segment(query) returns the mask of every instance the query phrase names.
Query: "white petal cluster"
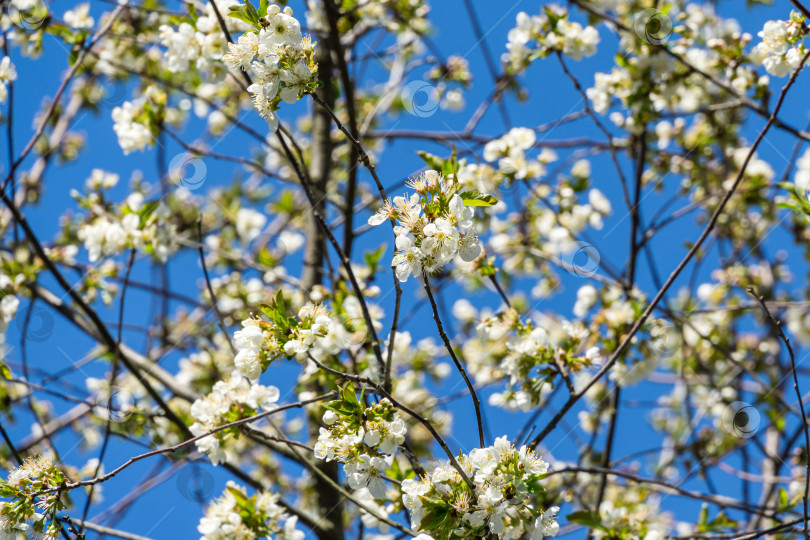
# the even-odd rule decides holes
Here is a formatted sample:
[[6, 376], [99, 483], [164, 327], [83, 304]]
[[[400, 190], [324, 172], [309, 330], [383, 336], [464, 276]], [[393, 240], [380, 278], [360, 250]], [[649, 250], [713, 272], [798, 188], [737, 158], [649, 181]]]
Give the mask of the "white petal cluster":
[[[227, 41], [211, 2], [205, 2], [205, 10], [196, 20], [193, 25], [186, 22], [181, 23], [177, 28], [167, 25], [161, 25], [160, 29], [160, 42], [166, 49], [165, 55], [167, 69], [174, 73], [183, 73], [193, 66], [202, 71], [215, 71], [221, 68], [222, 55], [226, 50]], [[247, 30], [248, 24], [227, 16], [230, 7], [239, 5], [238, 0], [216, 0], [216, 5], [225, 22], [226, 26], [230, 32]]]
[[262, 213], [256, 210], [249, 208], [240, 208], [237, 213], [236, 218], [236, 230], [238, 235], [244, 242], [248, 242], [258, 237], [267, 220], [266, 216]]
[[[491, 405], [513, 410], [529, 411], [537, 407], [553, 387], [546, 381], [556, 373], [555, 364], [561, 361], [576, 371], [602, 362], [600, 348], [586, 344], [589, 334], [581, 323], [572, 324], [562, 319], [542, 321], [543, 327], [532, 321], [522, 321], [515, 309], [508, 309], [493, 315], [483, 313], [476, 327], [478, 339], [470, 340], [464, 345], [464, 356], [471, 359], [468, 367], [478, 384], [488, 384], [502, 381], [505, 385], [504, 389], [491, 395], [489, 401]], [[470, 317], [475, 318], [479, 315], [473, 307]]]
[[805, 53], [804, 46], [799, 42], [803, 33], [802, 22], [792, 16], [790, 21], [774, 20], [767, 21], [757, 35], [763, 40], [755, 46], [751, 54], [751, 58], [755, 63], [762, 64], [769, 74], [779, 77], [785, 77], [798, 67]]
[[797, 160], [797, 170], [795, 174], [794, 181], [796, 188], [802, 191], [806, 194], [810, 193], [810, 148]]
[[523, 127], [515, 127], [501, 137], [485, 144], [483, 156], [487, 162], [498, 162], [499, 172], [517, 179], [522, 179], [538, 177], [545, 173], [544, 163], [557, 156], [545, 156], [535, 159], [531, 159], [526, 156], [526, 152], [534, 146], [536, 141], [536, 136], [533, 130]]
[[240, 373], [252, 381], [257, 380], [262, 372], [261, 358], [262, 350], [265, 345], [265, 340], [271, 337], [268, 332], [267, 336], [264, 331], [254, 319], [248, 319], [242, 322], [243, 329], [234, 333], [233, 343], [238, 352], [234, 359], [235, 366]]
[[[344, 414], [345, 408], [328, 409], [325, 413], [322, 420], [328, 427], [321, 427], [318, 440], [314, 448], [314, 454], [316, 458], [328, 461], [337, 460], [344, 463], [344, 469], [349, 485], [354, 489], [367, 488], [373, 497], [379, 499], [385, 499], [385, 483], [381, 475], [391, 464], [393, 455], [405, 440], [406, 430], [405, 423], [387, 399], [383, 400], [365, 409], [362, 414], [363, 422], [359, 423], [356, 415]], [[350, 403], [359, 404], [355, 399]], [[338, 402], [334, 402], [329, 406], [335, 406]]]
[[77, 236], [88, 252], [89, 261], [95, 262], [104, 257], [117, 255], [129, 248], [151, 252], [158, 260], [165, 261], [177, 249], [176, 238], [176, 227], [171, 221], [171, 212], [167, 205], [161, 203], [147, 216], [142, 217], [135, 209], [140, 209], [143, 197], [138, 193], [130, 195], [120, 212], [112, 213], [99, 208], [94, 211], [96, 215], [80, 226]]
[[386, 201], [380, 209], [368, 219], [368, 224], [375, 226], [394, 219], [398, 224], [393, 228], [396, 235], [396, 251], [392, 264], [400, 281], [405, 282], [410, 276], [419, 277], [422, 272], [436, 273], [457, 256], [465, 262], [471, 262], [479, 256], [482, 250], [479, 239], [472, 230], [474, 210], [464, 205], [463, 199], [457, 192], [458, 184], [435, 171], [429, 170], [408, 183], [417, 191], [409, 197], [397, 196], [392, 201]]
[[234, 71], [247, 71], [254, 82], [247, 88], [253, 99], [254, 106], [267, 121], [272, 130], [276, 130], [278, 126], [277, 110], [281, 101], [292, 104], [313, 89], [316, 83], [317, 67], [313, 60], [314, 48], [309, 36], [302, 36], [299, 22], [294, 18], [291, 7], [282, 8], [274, 4], [269, 6], [258, 34], [252, 31], [241, 35], [236, 43], [228, 43], [229, 52], [221, 59]]
[[297, 528], [297, 516], [290, 516], [279, 503], [279, 496], [273, 493], [261, 492], [249, 498], [245, 488], [229, 481], [222, 496], [211, 503], [206, 510], [205, 516], [199, 522], [198, 531], [203, 535], [200, 540], [248, 539], [263, 538], [279, 540], [304, 540], [305, 534]]
[[[268, 321], [258, 318], [242, 320], [242, 329], [234, 334], [234, 342], [237, 352], [234, 362], [236, 370], [254, 382], [273, 360], [280, 357], [294, 358], [302, 362], [307, 361], [310, 355], [317, 360], [322, 360], [341, 351], [363, 342], [367, 336], [363, 315], [356, 297], [350, 296], [344, 299], [339, 314], [333, 317], [326, 305], [309, 302], [300, 308], [295, 318], [288, 318], [286, 305], [277, 296], [275, 302], [263, 311], [272, 319]], [[369, 312], [376, 330], [380, 330], [383, 313], [376, 305], [368, 304]], [[367, 374], [373, 378], [378, 377], [375, 372]], [[314, 370], [316, 364], [309, 362]]]
[[125, 154], [142, 150], [152, 143], [153, 138], [149, 127], [136, 118], [141, 114], [140, 108], [131, 102], [127, 101], [122, 106], [118, 106], [113, 109], [112, 116], [114, 124], [113, 128], [118, 138], [118, 142]]
[[298, 311], [299, 326], [294, 329], [288, 336], [288, 340], [281, 345], [285, 355], [290, 357], [297, 356], [303, 358], [306, 354], [317, 342], [325, 338], [330, 339], [330, 333], [337, 332], [337, 325], [329, 315], [328, 309], [322, 305], [309, 302]]
[[546, 10], [554, 10], [554, 21], [546, 13], [532, 16], [520, 11], [516, 17], [516, 26], [509, 31], [507, 47], [508, 52], [503, 55], [503, 60], [516, 73], [525, 70], [534, 58], [545, 56], [552, 51], [559, 51], [577, 61], [595, 55], [600, 39], [598, 31], [592, 26], [583, 27], [580, 23], [568, 21], [568, 13], [555, 6], [548, 6]]
[[[528, 533], [533, 540], [556, 535], [560, 526], [554, 521], [559, 508], [553, 507], [541, 512], [533, 506], [531, 493], [537, 491], [539, 478], [548, 471], [548, 464], [524, 445], [518, 451], [505, 436], [497, 438], [492, 446], [475, 449], [459, 458], [459, 464], [474, 485], [474, 491], [470, 488], [456, 469], [448, 463], [437, 465], [423, 478], [402, 481], [403, 502], [410, 512], [412, 528], [416, 531], [428, 533], [435, 538], [477, 538], [491, 533], [505, 539], [517, 539]], [[447, 519], [436, 519], [441, 515], [446, 515]]]
[[132, 246], [138, 248], [143, 246], [143, 231], [139, 229], [140, 219], [137, 214], [131, 213], [124, 216], [120, 221], [110, 216], [102, 216], [89, 223], [82, 226], [78, 232], [78, 239], [84, 243], [84, 247], [88, 250], [90, 262], [99, 261], [102, 255], [112, 255], [120, 253], [128, 246]]
[[16, 80], [17, 78], [17, 73], [14, 65], [9, 57], [5, 56], [0, 61], [0, 103], [4, 103], [6, 101], [8, 94], [8, 89], [7, 84]]
[[[601, 520], [607, 531], [621, 530], [626, 531], [630, 537], [644, 538], [646, 540], [660, 540], [666, 537], [672, 524], [672, 519], [669, 513], [662, 511], [660, 507], [660, 498], [647, 495], [641, 490], [637, 490], [626, 486], [612, 486], [605, 492], [605, 499], [600, 506], [599, 513]], [[611, 535], [604, 530], [594, 529], [593, 536], [597, 539], [607, 539]]]
[[0, 538], [7, 539], [30, 538], [49, 540], [57, 538], [59, 534], [59, 524], [55, 519], [49, 522], [48, 518], [54, 516], [58, 510], [65, 508], [65, 502], [58, 493], [53, 495], [41, 496], [38, 500], [34, 494], [41, 491], [51, 490], [67, 482], [66, 475], [56, 467], [50, 457], [34, 456], [28, 458], [16, 468], [11, 470], [6, 480], [0, 480], [0, 487], [2, 487], [2, 497], [11, 500], [0, 502]]
[[643, 127], [638, 118], [647, 118], [650, 104], [655, 112], [694, 112], [718, 99], [718, 87], [702, 76], [690, 71], [659, 47], [660, 41], [668, 40], [667, 48], [684, 58], [689, 65], [723, 82], [741, 93], [767, 85], [767, 77], [763, 80], [749, 62], [734, 60], [741, 55], [740, 51], [751, 39], [750, 34], [741, 32], [739, 24], [735, 20], [719, 17], [711, 6], [690, 3], [681, 11], [675, 9], [665, 14], [650, 14], [649, 24], [659, 25], [660, 37], [645, 35], [646, 30], [633, 27], [646, 21], [644, 12], [626, 13], [628, 30], [620, 33], [622, 54], [621, 61], [609, 71], [594, 73], [595, 85], [586, 91], [595, 111], [599, 113], [607, 112], [615, 98], [621, 101], [624, 110], [615, 112], [609, 117], [613, 123], [634, 133], [640, 133]]
[[94, 19], [89, 15], [90, 3], [83, 3], [64, 13], [64, 20], [67, 25], [72, 28], [81, 30], [82, 29], [89, 29], [93, 27], [94, 23]]
[[[431, 5], [425, 0], [361, 0], [354, 3], [352, 7], [352, 16], [362, 21], [359, 27], [366, 28], [380, 26], [392, 33], [398, 35], [401, 46], [413, 40], [415, 35], [428, 35], [432, 29], [428, 17]], [[307, 0], [307, 26], [320, 35], [327, 35], [329, 30], [328, 20], [319, 0]]]
[[[222, 425], [233, 421], [238, 418], [244, 418], [255, 415], [259, 410], [267, 411], [272, 409], [280, 394], [276, 387], [251, 384], [235, 371], [227, 380], [218, 381], [210, 393], [194, 402], [191, 407], [191, 415], [197, 421], [188, 428], [196, 436], [209, 432]], [[197, 450], [208, 455], [214, 465], [227, 461], [228, 456], [222, 445], [225, 436], [222, 431], [196, 441]]]
[[0, 272], [0, 291], [2, 291], [2, 298], [0, 301], [0, 332], [5, 331], [9, 323], [16, 315], [19, 307], [20, 301], [18, 297], [12, 293], [20, 281], [14, 281], [6, 274]]

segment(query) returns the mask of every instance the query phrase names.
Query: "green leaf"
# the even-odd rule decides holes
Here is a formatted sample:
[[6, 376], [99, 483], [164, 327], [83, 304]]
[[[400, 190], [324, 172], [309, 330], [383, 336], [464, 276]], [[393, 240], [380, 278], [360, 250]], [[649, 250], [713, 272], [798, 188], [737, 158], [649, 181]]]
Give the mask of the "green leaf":
[[249, 0], [246, 0], [245, 5], [231, 6], [228, 14], [229, 16], [243, 21], [257, 29], [261, 28], [259, 21], [259, 15], [255, 8], [250, 2]]
[[240, 490], [230, 486], [227, 486], [226, 488], [228, 492], [232, 494], [240, 506], [246, 504], [248, 500], [247, 496]]
[[269, 1], [267, 0], [260, 0], [260, 6], [258, 10], [258, 14], [260, 18], [266, 16], [268, 8], [269, 8]]
[[7, 379], [11, 379], [11, 374], [10, 370], [6, 364], [1, 360], [0, 361], [0, 374], [3, 378]]
[[263, 266], [270, 267], [274, 267], [278, 265], [279, 261], [275, 259], [270, 251], [265, 246], [261, 248], [257, 254], [257, 262]]
[[477, 191], [467, 191], [459, 193], [459, 194], [465, 206], [482, 207], [486, 207], [493, 206], [499, 202], [491, 195], [487, 194], [483, 194]]
[[275, 306], [281, 315], [283, 315], [286, 319], [287, 315], [287, 309], [285, 301], [281, 290], [279, 290], [274, 300]]
[[790, 507], [790, 503], [788, 494], [785, 489], [780, 487], [779, 490], [779, 505], [778, 507], [780, 511], [786, 510]]
[[607, 531], [607, 528], [602, 524], [598, 515], [585, 511], [579, 511], [568, 515], [567, 518], [569, 522], [579, 524], [594, 529], [598, 529]]
[[196, 24], [199, 17], [198, 15], [196, 6], [190, 2], [186, 2], [186, 6], [192, 25], [196, 30]]
[[376, 273], [379, 263], [381, 259], [385, 253], [387, 248], [387, 244], [382, 244], [379, 248], [373, 251], [367, 251], [364, 255], [364, 259], [372, 275]]
[[494, 265], [494, 258], [491, 258], [491, 260], [487, 260], [480, 266], [479, 271], [483, 277], [488, 277], [493, 276], [498, 272]]
[[251, 0], [245, 0], [245, 7], [249, 14], [252, 19], [255, 19], [256, 23], [258, 24], [259, 15], [256, 9], [250, 1]]
[[441, 172], [443, 169], [444, 160], [438, 156], [422, 151], [417, 151], [417, 153], [422, 160], [432, 169]]
[[148, 219], [158, 206], [160, 201], [156, 200], [145, 203], [138, 213], [140, 218], [139, 223], [139, 228], [142, 228], [144, 226]]
[[545, 488], [539, 484], [539, 481], [543, 475], [537, 475], [532, 477], [526, 481], [526, 485], [529, 492], [533, 494], [540, 495], [545, 494], [546, 492]]
[[356, 393], [354, 386], [349, 382], [343, 389], [341, 393], [342, 399], [348, 403], [359, 406], [360, 403], [357, 398]]
[[450, 159], [444, 162], [441, 171], [444, 176], [455, 175], [458, 170], [458, 162], [456, 149], [455, 144], [452, 145], [452, 151]]

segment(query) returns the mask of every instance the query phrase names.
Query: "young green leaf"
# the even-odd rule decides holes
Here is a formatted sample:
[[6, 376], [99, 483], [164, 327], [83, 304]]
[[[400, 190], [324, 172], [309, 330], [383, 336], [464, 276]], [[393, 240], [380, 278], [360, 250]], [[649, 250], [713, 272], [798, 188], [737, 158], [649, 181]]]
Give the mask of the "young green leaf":
[[443, 171], [443, 166], [444, 160], [438, 156], [422, 151], [418, 151], [417, 153], [422, 160], [432, 169], [438, 171]]
[[568, 515], [567, 518], [569, 522], [582, 525], [592, 529], [597, 529], [607, 531], [607, 528], [602, 524], [598, 515], [585, 511], [579, 511]]
[[459, 193], [459, 194], [465, 206], [482, 207], [486, 207], [493, 206], [499, 202], [491, 195], [487, 194], [483, 194], [477, 191], [467, 191]]

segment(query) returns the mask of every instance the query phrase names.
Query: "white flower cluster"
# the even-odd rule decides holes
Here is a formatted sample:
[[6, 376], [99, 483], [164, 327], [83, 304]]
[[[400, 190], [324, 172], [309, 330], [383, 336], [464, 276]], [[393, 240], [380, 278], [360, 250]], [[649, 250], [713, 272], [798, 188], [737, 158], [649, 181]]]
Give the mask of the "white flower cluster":
[[[491, 405], [513, 410], [527, 411], [537, 407], [552, 388], [551, 382], [557, 375], [557, 363], [562, 363], [572, 371], [577, 371], [603, 362], [599, 347], [586, 345], [589, 334], [581, 324], [553, 320], [543, 321], [543, 327], [531, 321], [522, 321], [515, 309], [507, 309], [495, 315], [482, 315], [476, 327], [478, 339], [468, 341], [464, 346], [465, 357], [472, 358], [469, 369], [478, 384], [488, 384], [502, 380], [505, 384], [504, 391], [491, 394], [489, 401]], [[454, 306], [453, 313], [470, 312], [464, 319], [472, 321], [478, 317], [478, 313], [473, 306], [466, 306], [460, 301]]]
[[464, 193], [458, 194], [458, 183], [455, 178], [445, 177], [432, 169], [407, 183], [417, 192], [408, 197], [398, 196], [391, 201], [385, 201], [382, 207], [367, 222], [374, 227], [388, 220], [399, 222], [394, 228], [397, 251], [392, 262], [399, 280], [405, 283], [410, 275], [417, 277], [423, 272], [436, 273], [457, 256], [466, 262], [471, 262], [479, 256], [482, 250], [479, 240], [472, 230], [474, 210], [465, 205]]
[[[533, 59], [547, 55], [550, 51], [559, 51], [577, 61], [595, 55], [600, 38], [598, 31], [592, 26], [583, 27], [580, 23], [568, 21], [568, 13], [555, 6], [546, 7], [546, 14], [531, 16], [521, 11], [516, 17], [516, 26], [509, 31], [507, 47], [508, 53], [503, 54], [503, 60], [514, 72], [518, 73], [526, 69]], [[532, 41], [537, 42], [535, 47], [529, 46]]]
[[[220, 426], [242, 418], [253, 416], [260, 410], [267, 411], [272, 409], [280, 394], [276, 387], [251, 384], [235, 371], [227, 380], [218, 381], [208, 395], [198, 399], [192, 404], [190, 412], [196, 422], [189, 427], [190, 431], [196, 436], [207, 433]], [[196, 441], [197, 450], [208, 455], [214, 465], [225, 462], [228, 458], [222, 443], [233, 434], [228, 430], [224, 430]]]
[[798, 67], [806, 52], [802, 43], [805, 30], [803, 29], [804, 17], [792, 11], [790, 20], [786, 21], [778, 20], [767, 21], [764, 25], [762, 30], [757, 35], [763, 40], [752, 49], [751, 57], [754, 62], [763, 65], [769, 74], [779, 77], [785, 77]]
[[89, 3], [83, 3], [68, 11], [64, 15], [65, 24], [74, 29], [80, 30], [84, 30], [92, 28], [94, 24], [94, 19], [89, 15], [90, 5]]
[[7, 84], [16, 80], [17, 78], [17, 73], [14, 65], [9, 57], [5, 56], [0, 61], [0, 103], [4, 103], [6, 101], [8, 94], [8, 89]]
[[120, 221], [110, 216], [102, 216], [89, 223], [82, 226], [78, 232], [78, 237], [84, 244], [89, 253], [90, 262], [98, 261], [102, 255], [111, 255], [119, 253], [128, 246], [142, 247], [143, 243], [143, 232], [140, 228], [140, 217], [133, 212], [124, 216]]
[[[426, 0], [361, 0], [353, 3], [351, 13], [353, 18], [363, 22], [357, 28], [362, 29], [379, 26], [396, 35], [401, 48], [416, 37], [429, 34], [432, 29], [428, 17], [430, 6]], [[307, 26], [319, 35], [327, 35], [329, 30], [328, 20], [319, 0], [307, 0]]]
[[101, 208], [93, 208], [93, 217], [81, 226], [77, 232], [77, 236], [87, 250], [90, 262], [95, 262], [106, 256], [114, 256], [129, 248], [150, 252], [158, 259], [165, 262], [176, 248], [176, 228], [170, 220], [171, 212], [168, 206], [161, 202], [149, 207], [144, 207], [143, 196], [137, 192], [130, 195], [120, 208], [120, 212], [108, 212]]
[[[343, 301], [342, 309], [350, 325], [344, 325], [336, 318], [331, 317], [328, 309], [323, 305], [309, 302], [300, 308], [296, 319], [288, 319], [287, 308], [279, 292], [273, 303], [263, 307], [263, 312], [270, 318], [270, 322], [255, 318], [242, 320], [242, 329], [234, 333], [234, 344], [238, 351], [234, 363], [239, 372], [254, 382], [274, 359], [283, 356], [304, 361], [310, 354], [314, 358], [320, 360], [363, 341], [367, 337], [359, 303], [355, 297], [348, 297]], [[374, 306], [368, 306], [377, 330], [378, 321], [383, 316]]]
[[518, 451], [505, 436], [496, 439], [494, 445], [473, 450], [467, 455], [461, 455], [458, 461], [461, 468], [474, 485], [473, 491], [456, 469], [448, 463], [438, 465], [423, 478], [402, 481], [403, 502], [410, 512], [412, 529], [427, 533], [436, 538], [479, 538], [491, 533], [505, 539], [515, 540], [528, 533], [531, 540], [537, 540], [558, 534], [559, 526], [555, 520], [559, 507], [553, 507], [544, 511], [534, 508], [531, 495], [544, 491], [538, 482], [548, 470], [548, 464], [524, 445]]
[[278, 118], [275, 113], [281, 101], [293, 103], [317, 86], [317, 66], [314, 60], [314, 48], [309, 36], [302, 36], [299, 22], [294, 18], [291, 7], [282, 8], [273, 4], [268, 7], [266, 15], [260, 20], [261, 28], [258, 32], [250, 31], [240, 36], [236, 44], [228, 43], [229, 51], [222, 59], [232, 70], [244, 70], [252, 75], [253, 83], [247, 88], [253, 97], [254, 106], [267, 121], [272, 130], [276, 130], [278, 126]]
[[296, 528], [298, 516], [290, 516], [279, 503], [279, 495], [263, 491], [248, 498], [245, 488], [229, 481], [222, 496], [211, 503], [206, 510], [206, 515], [199, 521], [198, 530], [202, 535], [201, 540], [249, 539], [264, 538], [279, 540], [304, 540], [305, 533]]
[[18, 297], [10, 292], [15, 290], [17, 286], [22, 285], [21, 279], [24, 279], [24, 275], [20, 274], [16, 276], [17, 280], [13, 280], [7, 275], [0, 272], [0, 291], [4, 291], [0, 300], [0, 333], [6, 330], [9, 322], [14, 318], [18, 310], [20, 302]]
[[[176, 29], [167, 25], [163, 25], [159, 28], [161, 44], [167, 48], [165, 55], [168, 70], [173, 73], [181, 73], [187, 71], [193, 65], [203, 71], [217, 68], [225, 51], [227, 42], [211, 2], [205, 2], [205, 11], [193, 23], [183, 22]], [[248, 25], [227, 16], [230, 7], [239, 5], [238, 0], [216, 0], [216, 6], [222, 16], [229, 31], [244, 31]]]
[[[596, 113], [606, 113], [615, 97], [620, 100], [624, 110], [615, 112], [609, 116], [613, 123], [634, 133], [641, 133], [645, 119], [649, 120], [649, 105], [656, 113], [665, 111], [691, 113], [718, 99], [718, 88], [705, 77], [688, 70], [684, 65], [655, 45], [659, 40], [668, 39], [668, 49], [683, 57], [689, 65], [724, 82], [742, 94], [767, 85], [767, 77], [763, 80], [749, 62], [744, 61], [741, 50], [751, 39], [750, 34], [742, 32], [736, 20], [720, 18], [710, 6], [689, 3], [683, 10], [673, 8], [666, 16], [660, 12], [647, 21], [642, 12], [634, 11], [624, 13], [628, 31], [620, 33], [622, 56], [620, 62], [608, 72], [598, 72], [594, 74], [595, 84], [586, 91]], [[638, 32], [646, 29], [631, 28], [646, 21], [653, 27], [655, 23], [662, 23], [660, 38], [648, 39]], [[673, 28], [677, 35], [668, 34]]]
[[649, 496], [641, 490], [630, 488], [626, 486], [609, 486], [599, 509], [599, 516], [604, 529], [592, 528], [594, 539], [606, 539], [611, 538], [611, 531], [626, 531], [628, 537], [644, 538], [644, 540], [664, 540], [673, 522], [670, 514], [661, 510], [659, 497]]
[[240, 239], [246, 243], [251, 241], [260, 235], [267, 219], [264, 214], [251, 208], [240, 208], [237, 212], [235, 223], [236, 232]]
[[806, 196], [810, 192], [810, 148], [796, 161], [797, 170], [794, 179], [794, 181], [796, 188], [803, 191]]
[[114, 123], [113, 128], [118, 138], [118, 142], [125, 154], [142, 150], [152, 143], [153, 138], [152, 133], [147, 125], [142, 122], [142, 111], [139, 103], [134, 103], [127, 101], [121, 105], [114, 108], [112, 114], [112, 118]]
[[521, 126], [512, 129], [501, 137], [488, 142], [484, 148], [483, 156], [486, 161], [491, 162], [497, 161], [500, 173], [519, 180], [539, 177], [545, 173], [545, 164], [557, 158], [553, 153], [540, 156], [534, 160], [527, 158], [525, 153], [534, 146], [536, 139], [535, 131]]
[[314, 448], [314, 454], [316, 458], [328, 461], [337, 460], [344, 463], [344, 469], [349, 485], [354, 489], [367, 488], [375, 499], [385, 499], [385, 483], [381, 475], [391, 464], [392, 456], [405, 439], [406, 427], [404, 422], [387, 398], [365, 409], [357, 399], [351, 386], [341, 392], [342, 399], [325, 405], [328, 409], [323, 416], [323, 421], [328, 427], [321, 427], [318, 440]]
[[10, 498], [11, 502], [0, 501], [0, 538], [6, 539], [31, 538], [46, 540], [58, 539], [60, 528], [56, 520], [48, 521], [49, 518], [55, 516], [57, 511], [66, 507], [59, 493], [44, 495], [37, 499], [32, 495], [40, 491], [53, 489], [67, 482], [66, 475], [61, 472], [48, 457], [37, 456], [28, 458], [18, 467], [10, 471], [7, 480], [0, 480], [0, 498]]

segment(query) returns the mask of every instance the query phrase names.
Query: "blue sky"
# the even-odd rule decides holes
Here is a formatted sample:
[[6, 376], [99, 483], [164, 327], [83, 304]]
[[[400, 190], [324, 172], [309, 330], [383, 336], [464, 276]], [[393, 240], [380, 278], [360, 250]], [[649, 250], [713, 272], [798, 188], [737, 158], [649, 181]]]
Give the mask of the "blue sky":
[[[100, 115], [79, 116], [73, 127], [87, 135], [87, 147], [78, 161], [51, 171], [46, 177], [42, 202], [27, 206], [26, 215], [42, 239], [53, 238], [61, 216], [76, 207], [69, 196], [71, 188], [80, 190], [93, 167], [117, 172], [123, 178], [113, 196], [123, 199], [130, 173], [140, 169], [149, 182], [157, 182], [155, 151], [124, 156], [117, 144], [110, 119], [111, 107], [130, 96], [128, 88], [118, 87]], [[203, 460], [194, 471], [187, 469], [165, 479], [140, 500], [116, 527], [144, 536], [194, 538], [202, 509], [189, 489], [196, 477], [212, 497], [220, 493], [228, 476]], [[434, 1], [430, 18], [436, 30], [433, 41], [444, 55], [457, 54], [468, 58], [474, 77], [473, 88], [464, 94], [468, 105], [460, 112], [441, 111], [424, 118], [404, 114], [388, 118], [385, 128], [445, 131], [461, 131], [477, 105], [490, 94], [494, 86], [460, 0]], [[561, 115], [582, 109], [582, 101], [553, 59], [536, 63], [523, 78], [531, 98], [523, 104], [508, 96], [507, 107], [513, 126], [535, 126], [557, 120]], [[46, 53], [35, 62], [21, 58], [15, 49], [11, 55], [19, 74], [15, 87], [15, 145], [18, 152], [33, 133], [32, 121], [43, 96], [54, 94], [66, 65], [67, 51], [53, 39], [46, 39]], [[619, 184], [606, 156], [593, 158], [594, 185], [606, 193], [614, 205], [614, 215], [606, 220], [604, 229], [591, 234], [591, 241], [604, 259], [621, 268], [626, 258], [630, 222], [618, 196]], [[85, 356], [94, 345], [54, 314], [35, 312], [35, 319], [54, 328], [49, 338], [27, 344], [30, 365], [51, 373], [65, 368]], [[540, 2], [487, 2], [474, 2], [495, 61], [505, 49], [506, 35], [519, 11], [538, 12]], [[391, 186], [424, 165], [415, 150], [445, 154], [442, 146], [401, 141], [388, 145], [377, 168], [385, 186]], [[166, 472], [171, 464], [157, 457], [129, 468], [104, 486], [104, 502], [93, 505], [92, 517], [122, 498], [160, 466]], [[646, 448], [651, 439], [644, 408], [625, 407], [618, 423], [617, 456]], [[686, 252], [683, 238], [696, 237], [700, 229], [687, 219], [680, 227], [664, 230], [654, 245], [660, 269], [666, 276]], [[719, 2], [719, 12], [738, 19], [744, 30], [755, 35], [767, 18], [786, 18], [790, 8], [786, 0], [777, 1], [775, 6], [741, 9], [741, 1]], [[607, 27], [600, 25], [601, 42], [598, 55], [578, 63], [567, 61], [584, 85], [591, 85], [594, 70], [609, 71], [616, 42]], [[474, 446], [477, 436], [468, 397], [450, 404], [455, 419], [451, 446], [468, 450]], [[194, 296], [203, 276], [194, 253], [178, 258], [171, 270], [171, 289]], [[772, 129], [758, 152], [780, 173], [794, 142], [785, 134]], [[569, 317], [581, 278], [564, 275], [562, 291], [536, 306], [541, 311], [558, 312]], [[807, 121], [807, 80], [799, 80], [781, 115], [802, 128]], [[527, 418], [489, 408], [487, 419], [491, 436], [515, 435]], [[140, 325], [154, 311], [148, 296], [132, 289], [128, 294], [126, 320]], [[581, 137], [603, 138], [588, 120], [552, 129], [547, 140]], [[546, 441], [556, 458], [576, 455], [574, 443], [566, 427], [559, 427]], [[297, 366], [276, 363], [261, 381], [269, 385], [269, 379], [288, 395]], [[439, 341], [427, 307], [422, 306], [407, 328], [417, 340], [428, 335]], [[66, 433], [55, 438], [65, 460], [81, 466], [90, 455], [77, 448], [67, 451], [79, 442], [74, 434]], [[104, 461], [107, 471], [143, 450], [135, 445], [114, 441]], [[207, 174], [205, 188], [226, 183], [234, 171], [232, 164], [206, 160]], [[489, 109], [476, 133], [497, 136], [507, 130], [496, 107]], [[662, 387], [643, 383], [624, 392], [624, 400], [650, 403], [660, 392]], [[663, 505], [685, 520], [696, 520], [698, 507], [694, 502], [668, 497]], [[103, 376], [108, 366], [92, 361], [66, 378], [81, 389], [86, 376]], [[392, 242], [383, 231], [374, 231], [358, 240], [356, 255], [385, 241], [391, 250]], [[404, 313], [422, 301], [420, 285], [414, 279], [405, 284]], [[671, 178], [664, 186], [664, 194], [649, 194], [647, 216], [677, 188], [681, 179]], [[246, 140], [234, 134], [217, 143], [217, 152], [238, 154]], [[11, 323], [6, 338], [14, 347], [7, 358], [13, 363], [20, 360], [18, 324]], [[139, 260], [132, 278], [149, 283], [154, 276], [148, 260]], [[775, 232], [763, 242], [768, 252], [790, 245], [781, 232]], [[29, 418], [20, 416], [10, 430], [17, 441], [29, 432]], [[384, 71], [372, 65], [359, 87], [383, 81]], [[309, 102], [282, 109], [281, 120], [287, 122], [308, 108]], [[454, 374], [438, 392], [444, 396], [462, 389], [461, 380]], [[136, 349], [144, 347], [144, 335], [125, 331], [124, 340]], [[472, 299], [476, 305], [498, 306], [493, 294], [481, 294]], [[645, 266], [638, 279], [643, 290], [655, 292]], [[765, 120], [750, 118], [748, 137], [752, 141]], [[448, 310], [463, 291], [451, 288], [443, 297]], [[788, 251], [788, 263], [804, 269], [801, 252]], [[718, 477], [716, 481], [733, 493], [739, 491], [739, 483]], [[111, 5], [95, 0], [91, 5], [94, 16], [110, 9]], [[61, 16], [74, 2], [58, 1], [50, 5]], [[169, 159], [183, 151], [178, 145], [168, 141], [165, 154]], [[265, 123], [254, 113], [244, 120], [259, 130]], [[105, 320], [115, 321], [117, 310], [103, 310]], [[525, 279], [518, 285], [528, 293], [535, 284]], [[536, 424], [541, 428], [551, 415], [544, 411]], [[67, 410], [71, 404], [55, 400], [57, 411]], [[197, 133], [193, 123], [185, 133], [188, 141]], [[712, 264], [706, 264], [700, 279], [707, 280]], [[413, 71], [411, 80], [425, 76], [425, 69]], [[391, 298], [382, 305], [389, 315], [393, 309]], [[687, 284], [688, 271], [672, 290]], [[45, 278], [42, 283], [55, 291], [54, 281]], [[298, 16], [303, 18], [303, 8], [292, 2]], [[180, 356], [172, 355], [167, 365], [173, 366]], [[772, 86], [776, 92], [782, 81], [774, 80]], [[361, 179], [368, 180], [367, 171], [361, 171]], [[32, 372], [32, 381], [42, 377]], [[0, 141], [6, 145], [4, 129]]]

